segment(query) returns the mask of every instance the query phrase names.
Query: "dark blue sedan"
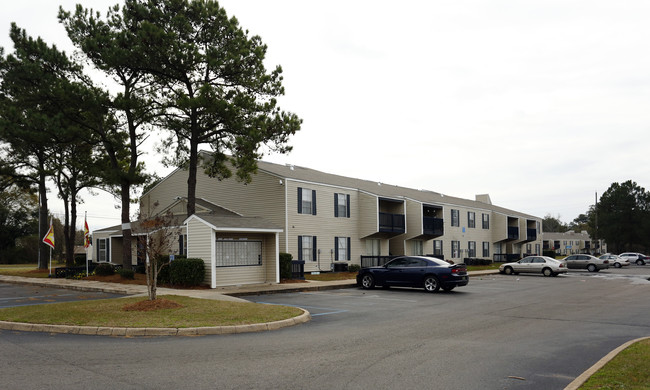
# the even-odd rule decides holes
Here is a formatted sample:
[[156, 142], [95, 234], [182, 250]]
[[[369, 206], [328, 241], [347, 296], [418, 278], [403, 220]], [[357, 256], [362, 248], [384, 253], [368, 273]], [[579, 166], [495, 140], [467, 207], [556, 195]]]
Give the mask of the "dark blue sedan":
[[464, 286], [468, 284], [469, 278], [465, 264], [450, 264], [443, 260], [431, 257], [419, 256], [402, 256], [394, 259], [382, 266], [362, 268], [357, 275], [357, 284], [366, 289], [371, 289], [377, 286], [421, 287], [430, 292], [436, 292], [441, 288], [445, 291], [450, 291], [459, 286]]

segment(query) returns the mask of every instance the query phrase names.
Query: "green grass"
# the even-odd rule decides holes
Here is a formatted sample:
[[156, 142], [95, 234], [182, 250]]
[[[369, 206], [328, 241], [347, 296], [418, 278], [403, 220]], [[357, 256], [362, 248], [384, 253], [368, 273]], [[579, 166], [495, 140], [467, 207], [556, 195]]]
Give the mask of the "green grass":
[[601, 369], [589, 378], [580, 388], [585, 390], [598, 389], [629, 389], [638, 390], [650, 388], [650, 371], [648, 368], [648, 362], [650, 362], [650, 338], [636, 343], [630, 346], [621, 352]]
[[177, 328], [252, 324], [276, 321], [291, 318], [299, 315], [303, 312], [298, 308], [275, 305], [267, 305], [244, 302], [235, 302], [201, 299], [170, 295], [160, 297], [181, 304], [181, 308], [146, 311], [124, 311], [123, 306], [148, 299], [141, 297], [136, 297], [49, 304], [0, 309], [0, 320], [17, 322], [87, 326], [128, 327], [170, 327]]
[[[17, 276], [39, 278], [47, 278], [49, 274], [49, 267], [40, 271], [37, 267], [37, 264], [0, 264], [0, 275]], [[60, 265], [52, 263], [52, 270], [54, 273], [54, 268]]]

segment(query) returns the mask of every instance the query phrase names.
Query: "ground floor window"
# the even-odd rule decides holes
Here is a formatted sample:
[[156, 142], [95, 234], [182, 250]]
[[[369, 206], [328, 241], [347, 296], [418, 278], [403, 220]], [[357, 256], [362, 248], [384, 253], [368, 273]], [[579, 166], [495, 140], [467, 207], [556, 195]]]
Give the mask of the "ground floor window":
[[222, 267], [245, 266], [257, 266], [262, 265], [262, 241], [234, 240], [217, 240], [216, 247], [216, 267]]
[[469, 258], [473, 258], [476, 257], [476, 242], [474, 241], [469, 241], [468, 244], [468, 256]]
[[350, 237], [335, 237], [335, 260], [338, 261], [344, 260], [349, 261], [351, 257], [351, 253], [350, 249], [351, 241]]
[[482, 257], [487, 258], [489, 257], [489, 251], [490, 243], [488, 242], [483, 242], [482, 247]]
[[413, 255], [420, 256], [424, 254], [423, 251], [423, 241], [421, 240], [414, 240], [412, 245], [413, 245], [412, 249], [413, 251]]
[[366, 255], [369, 256], [380, 256], [381, 252], [380, 247], [381, 249], [380, 240], [378, 239], [367, 239], [366, 242]]
[[452, 257], [453, 258], [459, 258], [461, 257], [460, 252], [460, 241], [451, 241]]
[[316, 251], [317, 245], [317, 240], [316, 236], [298, 236], [298, 260], [307, 261], [317, 261], [317, 255]]
[[433, 254], [436, 256], [443, 256], [443, 241], [441, 240], [434, 240], [433, 243]]
[[105, 262], [109, 261], [109, 239], [97, 239], [97, 261], [100, 262]]

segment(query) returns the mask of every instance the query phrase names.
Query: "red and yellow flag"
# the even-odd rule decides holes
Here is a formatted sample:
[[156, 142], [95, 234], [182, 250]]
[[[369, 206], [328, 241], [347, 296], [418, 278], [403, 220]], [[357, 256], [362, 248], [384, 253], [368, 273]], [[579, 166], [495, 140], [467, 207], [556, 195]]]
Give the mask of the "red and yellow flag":
[[48, 245], [53, 249], [55, 249], [55, 244], [54, 231], [52, 221], [51, 221], [49, 229], [47, 233], [43, 239], [43, 242]]
[[89, 229], [86, 218], [85, 217], [84, 226], [84, 248], [88, 248], [91, 244], [91, 239]]

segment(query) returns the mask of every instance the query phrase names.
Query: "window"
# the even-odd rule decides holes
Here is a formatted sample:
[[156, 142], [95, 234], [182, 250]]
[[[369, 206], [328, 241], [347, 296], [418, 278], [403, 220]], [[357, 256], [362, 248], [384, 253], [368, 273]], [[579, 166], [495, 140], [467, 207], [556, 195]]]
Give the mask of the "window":
[[335, 260], [338, 261], [344, 260], [349, 261], [351, 258], [350, 247], [351, 241], [350, 237], [335, 237]]
[[468, 256], [469, 258], [473, 258], [476, 257], [476, 242], [474, 241], [469, 241], [468, 244]]
[[316, 236], [298, 236], [298, 260], [307, 261], [317, 261], [316, 245], [317, 241]]
[[443, 256], [443, 241], [441, 240], [434, 240], [433, 243], [433, 254], [436, 256]]
[[381, 244], [379, 239], [367, 239], [366, 242], [366, 255], [369, 256], [380, 256], [381, 254]]
[[460, 241], [451, 241], [452, 248], [452, 258], [460, 258]]
[[180, 234], [179, 237], [179, 255], [187, 257], [187, 235], [185, 234]]
[[299, 187], [298, 190], [298, 214], [309, 214], [316, 215], [316, 191], [308, 189]]
[[234, 240], [217, 240], [216, 245], [216, 267], [254, 266], [258, 266], [262, 265], [262, 241]]
[[526, 247], [526, 253], [531, 253], [532, 249], [532, 244], [527, 244]]
[[335, 193], [334, 196], [334, 207], [335, 217], [350, 218], [350, 195], [339, 193]]
[[460, 226], [459, 219], [459, 210], [455, 209], [451, 209], [451, 226]]
[[537, 254], [538, 254], [542, 253], [540, 249], [540, 244], [535, 244], [536, 255]]
[[475, 212], [468, 212], [468, 228], [475, 228]]
[[423, 241], [421, 240], [415, 240], [413, 241], [412, 254], [416, 256], [420, 256], [423, 255]]
[[105, 262], [109, 261], [109, 239], [98, 239], [97, 242], [97, 261], [100, 262]]
[[489, 250], [490, 245], [489, 242], [483, 242], [482, 245], [482, 257], [487, 258], [489, 258], [490, 257]]
[[485, 229], [489, 229], [489, 214], [484, 214], [486, 213], [482, 214], [482, 228]]

